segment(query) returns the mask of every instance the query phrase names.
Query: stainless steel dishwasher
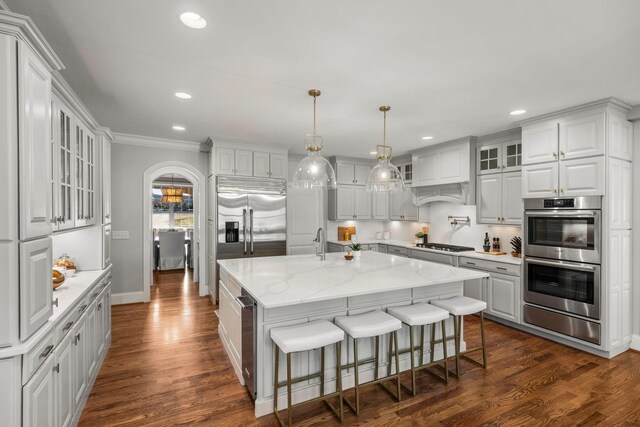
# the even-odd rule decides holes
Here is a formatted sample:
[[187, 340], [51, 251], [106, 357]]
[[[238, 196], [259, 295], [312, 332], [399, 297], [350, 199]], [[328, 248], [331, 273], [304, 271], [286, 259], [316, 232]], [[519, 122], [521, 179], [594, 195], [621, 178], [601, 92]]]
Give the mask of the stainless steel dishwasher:
[[256, 302], [250, 295], [243, 290], [242, 295], [237, 298], [242, 310], [241, 316], [242, 340], [242, 373], [247, 391], [254, 401], [256, 397], [256, 313]]

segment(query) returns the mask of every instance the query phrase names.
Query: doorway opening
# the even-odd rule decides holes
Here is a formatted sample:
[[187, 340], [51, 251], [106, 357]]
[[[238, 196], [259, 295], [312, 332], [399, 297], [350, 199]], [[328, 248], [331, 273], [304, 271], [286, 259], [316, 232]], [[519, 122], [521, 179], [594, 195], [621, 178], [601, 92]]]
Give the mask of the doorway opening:
[[193, 166], [180, 162], [164, 162], [148, 169], [144, 174], [144, 212], [143, 261], [143, 301], [149, 302], [154, 279], [161, 280], [160, 276], [164, 274], [181, 274], [184, 278], [184, 283], [191, 282], [198, 283], [198, 292], [201, 297], [207, 295], [206, 257], [205, 216], [202, 210], [205, 205], [206, 189], [204, 175]]

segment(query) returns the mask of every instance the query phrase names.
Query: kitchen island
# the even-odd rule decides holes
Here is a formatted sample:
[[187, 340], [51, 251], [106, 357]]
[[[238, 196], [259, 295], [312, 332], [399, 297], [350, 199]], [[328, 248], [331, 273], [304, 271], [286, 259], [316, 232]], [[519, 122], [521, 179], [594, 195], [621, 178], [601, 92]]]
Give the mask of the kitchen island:
[[[388, 307], [462, 295], [464, 282], [489, 277], [488, 273], [461, 269], [431, 262], [366, 251], [358, 260], [346, 261], [342, 253], [328, 253], [324, 262], [318, 256], [308, 255], [222, 260], [218, 262], [220, 266], [219, 333], [240, 382], [244, 384], [242, 362], [243, 351], [246, 359], [252, 353], [246, 344], [243, 350], [243, 334], [245, 339], [252, 333], [250, 328], [242, 330], [242, 305], [237, 299], [243, 295], [250, 295], [255, 301], [254, 350], [255, 382], [255, 416], [271, 413], [273, 405], [273, 348], [269, 331], [274, 327], [292, 325], [319, 319], [333, 320], [336, 316], [362, 313]], [[317, 371], [320, 365], [319, 352], [293, 353], [292, 375], [296, 377]], [[294, 385], [294, 402], [317, 396], [319, 392], [318, 378]], [[334, 348], [328, 347], [327, 354], [325, 391], [330, 392], [335, 386]], [[353, 340], [347, 340], [342, 347], [342, 361], [353, 361]], [[362, 341], [359, 347], [360, 357], [365, 358], [373, 354], [373, 342]], [[343, 371], [343, 387], [347, 389], [353, 387], [353, 370]], [[373, 366], [363, 366], [361, 370], [361, 382], [373, 378]], [[399, 334], [400, 348], [408, 347], [408, 331], [403, 329]], [[448, 342], [448, 354], [453, 354], [453, 327], [450, 323], [447, 328], [452, 339]], [[405, 354], [400, 363], [402, 371], [409, 368], [409, 355]], [[443, 357], [441, 345], [435, 348], [435, 359]], [[279, 405], [286, 405], [284, 389], [279, 397]], [[286, 375], [285, 366], [281, 366], [280, 379]], [[389, 345], [384, 338], [381, 345]], [[387, 363], [382, 357], [381, 366]]]

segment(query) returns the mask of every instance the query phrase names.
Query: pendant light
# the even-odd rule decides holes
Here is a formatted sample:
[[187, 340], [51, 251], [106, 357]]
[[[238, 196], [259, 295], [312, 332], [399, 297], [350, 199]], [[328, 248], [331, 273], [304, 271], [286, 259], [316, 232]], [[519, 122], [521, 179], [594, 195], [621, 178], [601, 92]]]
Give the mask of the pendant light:
[[174, 184], [173, 174], [172, 173], [171, 182], [171, 187], [162, 187], [162, 194], [161, 203], [184, 203], [183, 193], [183, 189], [179, 187], [175, 187]]
[[312, 89], [307, 93], [314, 98], [313, 134], [305, 134], [305, 148], [308, 152], [308, 155], [300, 161], [294, 174], [293, 181], [294, 188], [309, 189], [319, 188], [336, 189], [336, 183], [335, 172], [329, 161], [322, 156], [321, 152], [324, 146], [323, 137], [317, 134], [316, 127], [316, 105], [317, 97], [321, 94], [320, 90]]
[[386, 144], [386, 114], [392, 108], [389, 106], [382, 106], [378, 109], [384, 113], [383, 145], [377, 145], [377, 150], [378, 164], [372, 168], [369, 174], [366, 185], [366, 191], [373, 192], [387, 192], [404, 191], [405, 184], [401, 174], [397, 167], [390, 163], [392, 156], [392, 148]]

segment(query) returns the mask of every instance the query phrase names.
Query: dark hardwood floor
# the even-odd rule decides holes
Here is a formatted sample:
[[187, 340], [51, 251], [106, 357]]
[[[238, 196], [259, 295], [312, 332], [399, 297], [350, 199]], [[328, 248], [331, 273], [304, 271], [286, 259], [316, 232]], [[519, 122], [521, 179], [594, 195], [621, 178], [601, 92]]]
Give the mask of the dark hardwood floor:
[[[419, 376], [419, 394], [415, 397], [404, 396], [403, 402], [394, 403], [380, 387], [365, 387], [361, 400], [362, 414], [359, 418], [345, 412], [345, 425], [423, 426], [536, 425], [640, 425], [640, 353], [629, 351], [610, 361], [491, 322], [487, 322], [488, 366], [487, 370], [462, 364], [464, 376], [445, 385], [425, 374]], [[251, 402], [237, 380], [217, 335], [217, 318], [210, 300], [198, 297], [198, 288], [182, 272], [157, 274], [151, 303], [113, 306], [112, 344], [80, 420], [80, 426], [161, 426], [184, 425], [239, 426], [275, 426], [272, 415], [255, 420]], [[304, 425], [329, 425], [340, 424], [319, 403], [296, 410], [294, 419]], [[466, 320], [466, 339], [472, 344], [479, 342], [478, 320], [472, 316]]]

